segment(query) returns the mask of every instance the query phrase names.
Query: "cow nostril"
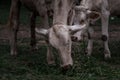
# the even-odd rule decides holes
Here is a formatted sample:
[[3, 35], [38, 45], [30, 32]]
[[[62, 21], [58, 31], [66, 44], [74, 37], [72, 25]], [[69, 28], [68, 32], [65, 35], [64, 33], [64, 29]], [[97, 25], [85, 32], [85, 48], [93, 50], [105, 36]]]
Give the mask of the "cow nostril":
[[67, 65], [63, 67], [62, 68], [62, 73], [65, 74], [66, 74], [67, 71], [72, 69], [72, 67], [69, 63], [69, 65]]
[[71, 36], [71, 40], [73, 41], [77, 41], [77, 37], [73, 36]]
[[77, 37], [75, 37], [75, 41], [78, 41]]

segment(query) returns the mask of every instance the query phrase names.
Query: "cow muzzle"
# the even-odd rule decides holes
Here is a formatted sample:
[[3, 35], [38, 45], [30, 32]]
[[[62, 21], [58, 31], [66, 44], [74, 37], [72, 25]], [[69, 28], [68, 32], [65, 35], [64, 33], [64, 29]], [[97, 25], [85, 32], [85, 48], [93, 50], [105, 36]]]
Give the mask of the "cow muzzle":
[[79, 38], [75, 36], [71, 36], [71, 40], [74, 42], [82, 42], [83, 40], [83, 38], [79, 39]]
[[68, 64], [70, 65], [66, 65], [62, 67], [62, 73], [64, 74], [68, 73], [66, 72], [72, 69], [72, 65]]

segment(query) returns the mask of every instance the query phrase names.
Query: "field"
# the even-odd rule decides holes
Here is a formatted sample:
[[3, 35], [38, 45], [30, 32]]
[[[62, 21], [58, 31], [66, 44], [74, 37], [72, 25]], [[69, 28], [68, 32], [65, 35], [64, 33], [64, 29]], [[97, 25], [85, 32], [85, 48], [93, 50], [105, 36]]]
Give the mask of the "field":
[[[56, 59], [55, 57], [56, 63], [56, 65], [48, 65], [46, 61], [46, 47], [47, 45], [38, 40], [37, 47], [38, 49], [34, 52], [32, 53], [30, 50], [30, 45], [29, 47], [30, 42], [29, 19], [29, 12], [23, 7], [22, 6], [20, 21], [21, 21], [20, 28], [18, 35], [18, 50], [19, 54], [16, 56], [11, 56], [10, 53], [10, 49], [9, 42], [8, 38], [9, 36], [6, 25], [9, 13], [9, 8], [10, 2], [0, 1], [0, 80], [120, 80], [120, 19], [116, 17], [115, 16], [115, 20], [110, 20], [110, 24], [109, 31], [110, 37], [109, 44], [112, 55], [112, 58], [108, 60], [105, 60], [103, 56], [103, 47], [102, 42], [100, 39], [100, 31], [101, 27], [99, 21], [95, 27], [94, 25], [95, 33], [94, 48], [93, 53], [91, 57], [87, 57], [85, 54], [85, 47], [87, 46], [87, 42], [86, 41], [81, 43], [73, 43], [72, 50], [72, 55], [74, 62], [74, 64], [71, 70], [70, 70], [66, 72], [68, 73], [64, 74], [61, 72], [61, 68], [59, 66], [59, 59], [56, 50], [53, 50], [54, 55], [55, 53]], [[36, 22], [37, 25], [39, 25], [39, 20], [40, 22], [39, 18]]]

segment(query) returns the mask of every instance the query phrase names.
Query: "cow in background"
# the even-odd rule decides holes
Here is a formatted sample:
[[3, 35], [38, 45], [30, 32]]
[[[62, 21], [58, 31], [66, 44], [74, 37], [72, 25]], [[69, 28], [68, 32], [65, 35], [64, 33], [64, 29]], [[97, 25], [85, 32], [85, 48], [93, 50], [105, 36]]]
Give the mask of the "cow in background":
[[[78, 14], [77, 20], [78, 18], [80, 23], [78, 24], [85, 24], [87, 25], [86, 30], [88, 33], [89, 39], [87, 49], [87, 55], [91, 55], [93, 47], [93, 38], [94, 34], [92, 28], [93, 27], [88, 24], [93, 23], [98, 19], [101, 18], [102, 28], [102, 35], [101, 39], [103, 40], [104, 44], [104, 56], [105, 58], [109, 58], [111, 57], [111, 53], [108, 45], [109, 36], [108, 31], [109, 18], [110, 14], [113, 15], [120, 15], [120, 0], [115, 1], [113, 0], [82, 0], [80, 4], [80, 6], [76, 6], [75, 8], [78, 12], [79, 16]], [[82, 34], [86, 31], [84, 30], [82, 30], [79, 32], [75, 35], [74, 34], [74, 38], [78, 41], [82, 40], [81, 39]]]
[[42, 18], [41, 23], [42, 27], [47, 28], [49, 27], [48, 18], [47, 9], [46, 5], [47, 5], [50, 3], [46, 4], [45, 1], [46, 0], [11, 0], [10, 14], [9, 15], [8, 26], [10, 37], [9, 36], [10, 44], [10, 49], [11, 47], [10, 54], [13, 55], [17, 55], [18, 51], [17, 53], [17, 43], [16, 45], [17, 39], [17, 34], [19, 27], [19, 21], [20, 7], [22, 3], [25, 7], [29, 8], [28, 9], [31, 13], [30, 25], [31, 35], [31, 45], [32, 49], [35, 48], [36, 43], [35, 36], [35, 22], [36, 16], [39, 16], [37, 15], [41, 16], [41, 20]]

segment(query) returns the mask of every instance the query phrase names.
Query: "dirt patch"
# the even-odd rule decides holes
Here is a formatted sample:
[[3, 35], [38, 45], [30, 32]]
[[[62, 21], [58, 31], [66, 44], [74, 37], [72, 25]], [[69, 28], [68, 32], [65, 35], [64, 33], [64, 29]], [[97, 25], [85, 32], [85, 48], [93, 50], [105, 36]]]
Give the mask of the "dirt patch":
[[[18, 33], [18, 38], [29, 38], [30, 36], [30, 31], [28, 27], [29, 26], [20, 25], [20, 27]], [[8, 27], [5, 25], [0, 25], [0, 39], [9, 39], [10, 36], [9, 33]]]
[[[109, 34], [110, 40], [120, 40], [120, 25], [110, 25], [109, 28]], [[30, 38], [30, 27], [27, 25], [23, 25], [21, 24], [19, 28], [18, 35], [18, 39], [26, 38]], [[5, 41], [9, 41], [8, 40], [10, 36], [6, 25], [0, 25], [0, 43], [1, 41], [1, 40]], [[101, 27], [99, 26], [94, 26], [95, 36], [94, 34], [95, 38], [96, 39], [100, 39], [101, 37]]]

